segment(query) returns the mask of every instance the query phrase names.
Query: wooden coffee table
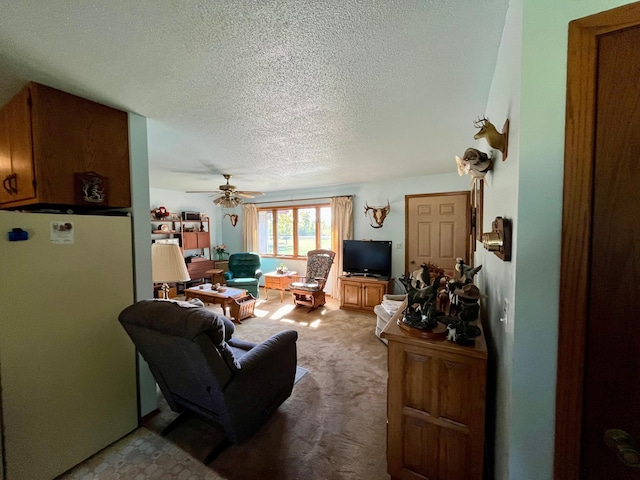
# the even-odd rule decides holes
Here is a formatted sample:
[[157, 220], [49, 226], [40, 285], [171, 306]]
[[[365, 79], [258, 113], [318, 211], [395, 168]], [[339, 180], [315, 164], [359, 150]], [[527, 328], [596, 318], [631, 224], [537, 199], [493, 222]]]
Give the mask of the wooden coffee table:
[[190, 288], [184, 290], [186, 300], [197, 298], [206, 303], [216, 304], [220, 304], [225, 312], [227, 307], [229, 308], [231, 319], [239, 323], [244, 319], [254, 315], [255, 298], [245, 290], [228, 287], [223, 291], [212, 290], [212, 284], [205, 284]]

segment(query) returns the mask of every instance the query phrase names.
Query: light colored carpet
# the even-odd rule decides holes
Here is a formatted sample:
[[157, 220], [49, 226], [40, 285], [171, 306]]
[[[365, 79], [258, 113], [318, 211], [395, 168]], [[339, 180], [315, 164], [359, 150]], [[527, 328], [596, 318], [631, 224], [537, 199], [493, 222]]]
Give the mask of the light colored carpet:
[[345, 480], [389, 480], [386, 470], [386, 347], [374, 334], [375, 316], [371, 314], [340, 310], [336, 302], [330, 299], [326, 306], [309, 313], [307, 308], [294, 308], [288, 294], [282, 304], [278, 299], [258, 300], [255, 311], [257, 317], [246, 319], [236, 327], [235, 337], [258, 343], [276, 332], [290, 328], [298, 331], [298, 363], [310, 371], [294, 388], [291, 397], [282, 404], [265, 426], [246, 442], [226, 448], [208, 467], [200, 462], [220, 439], [220, 435], [204, 422], [195, 419], [185, 422], [164, 438], [157, 433], [175, 417], [160, 396], [160, 413], [136, 431], [61, 477], [65, 479], [182, 479], [186, 480], [211, 479], [246, 480], [254, 479]]

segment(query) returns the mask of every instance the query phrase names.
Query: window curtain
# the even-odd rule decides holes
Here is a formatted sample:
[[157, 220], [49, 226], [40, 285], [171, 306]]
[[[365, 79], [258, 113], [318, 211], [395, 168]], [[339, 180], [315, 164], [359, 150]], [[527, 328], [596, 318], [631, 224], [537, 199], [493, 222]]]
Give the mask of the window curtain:
[[344, 239], [353, 239], [353, 199], [351, 195], [347, 197], [333, 197], [330, 199], [332, 230], [332, 249], [336, 254], [333, 267], [330, 272], [330, 276], [332, 288], [331, 295], [334, 299], [340, 301], [340, 289], [338, 283], [338, 278], [341, 274], [343, 270], [343, 259], [342, 244]]
[[243, 218], [242, 225], [242, 245], [245, 252], [258, 252], [258, 218], [256, 205], [252, 204], [244, 204], [242, 207]]

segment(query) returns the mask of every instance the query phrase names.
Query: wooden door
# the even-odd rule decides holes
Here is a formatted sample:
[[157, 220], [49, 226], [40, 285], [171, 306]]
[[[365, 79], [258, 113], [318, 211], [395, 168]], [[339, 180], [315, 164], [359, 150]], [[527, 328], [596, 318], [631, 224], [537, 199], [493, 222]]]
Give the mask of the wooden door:
[[[636, 378], [640, 363], [640, 331], [637, 314], [640, 309], [637, 283], [640, 273], [640, 233], [638, 209], [640, 197], [637, 181], [640, 176], [636, 151], [640, 149], [640, 32], [640, 2], [573, 22], [570, 27], [564, 197], [557, 396], [555, 478], [605, 479], [614, 480], [640, 479], [640, 469], [624, 464], [623, 457], [640, 467], [640, 454], [636, 454], [640, 439], [640, 384]], [[634, 446], [619, 445], [619, 450], [606, 445], [610, 429], [623, 430], [633, 439]]]
[[465, 263], [469, 263], [470, 223], [469, 214], [470, 206], [469, 202], [470, 196], [469, 192], [454, 192], [450, 193], [419, 195], [410, 195], [405, 197], [406, 222], [406, 248], [405, 271], [410, 272], [419, 268], [420, 264], [424, 262], [430, 262], [439, 266], [451, 275], [454, 271], [457, 256], [465, 259]]

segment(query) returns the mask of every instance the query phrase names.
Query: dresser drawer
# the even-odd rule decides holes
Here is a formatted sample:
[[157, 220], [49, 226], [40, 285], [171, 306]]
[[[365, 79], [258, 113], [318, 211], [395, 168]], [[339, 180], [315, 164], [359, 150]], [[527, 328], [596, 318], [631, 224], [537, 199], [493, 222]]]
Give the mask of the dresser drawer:
[[281, 279], [277, 277], [265, 276], [265, 287], [267, 288], [271, 288], [275, 289], [280, 288], [281, 280]]

